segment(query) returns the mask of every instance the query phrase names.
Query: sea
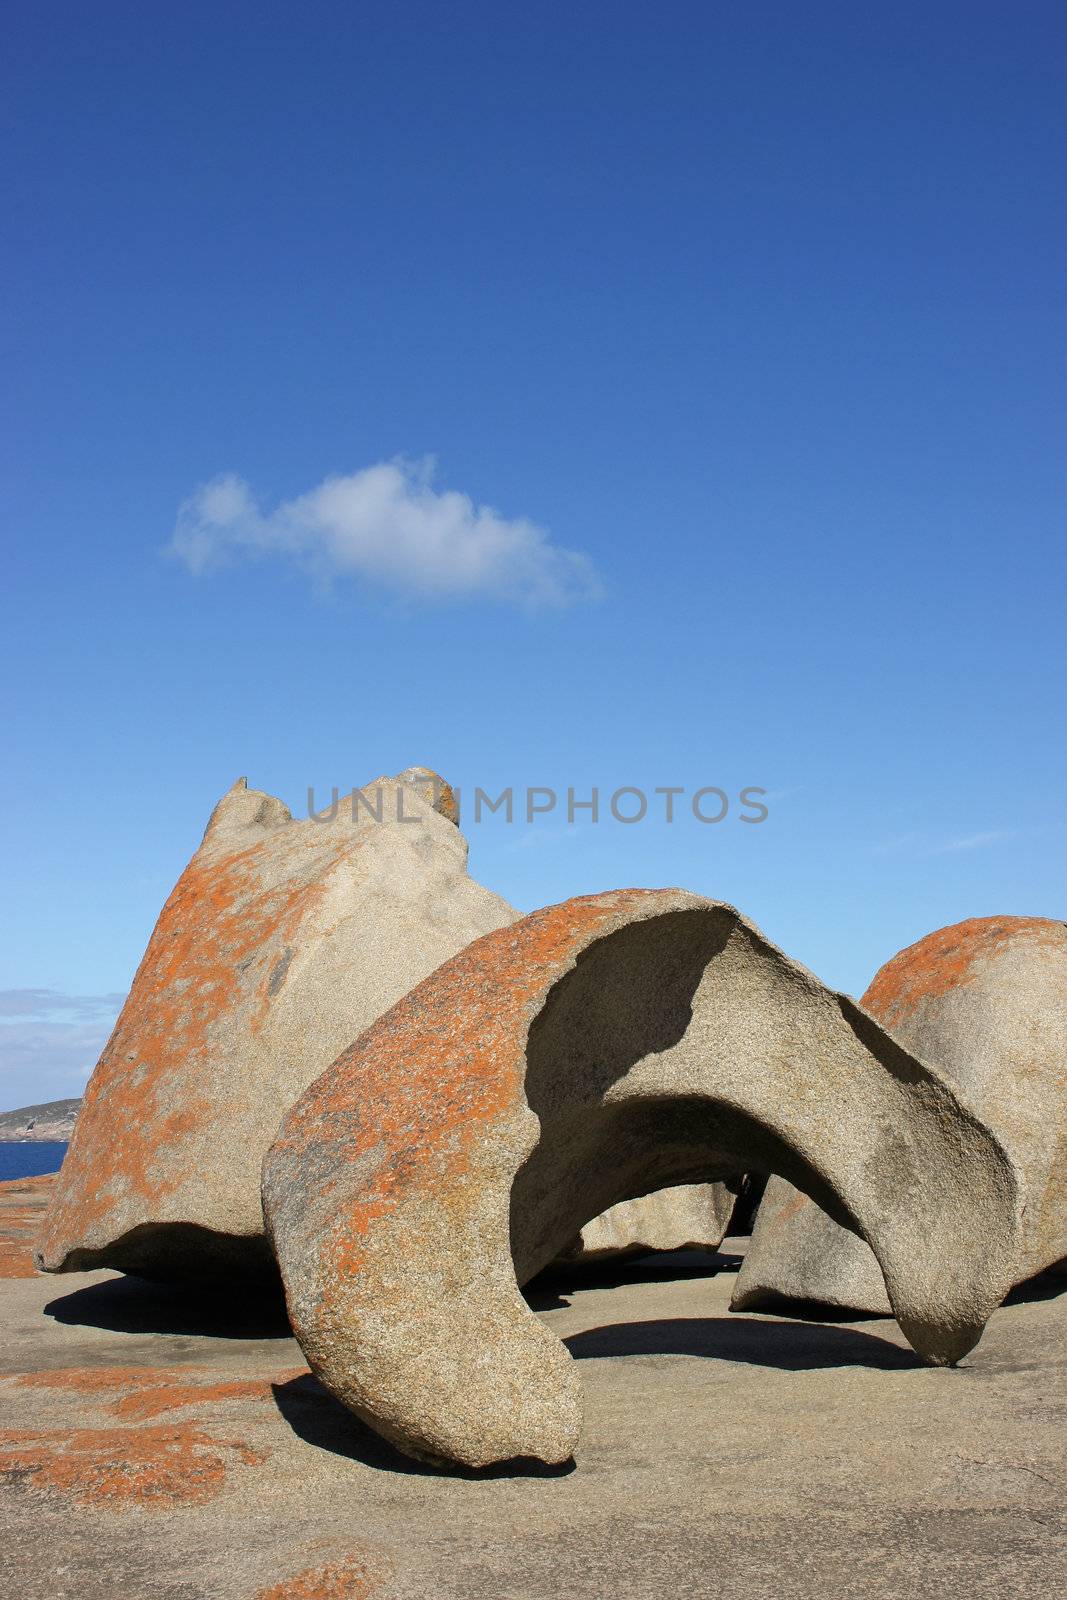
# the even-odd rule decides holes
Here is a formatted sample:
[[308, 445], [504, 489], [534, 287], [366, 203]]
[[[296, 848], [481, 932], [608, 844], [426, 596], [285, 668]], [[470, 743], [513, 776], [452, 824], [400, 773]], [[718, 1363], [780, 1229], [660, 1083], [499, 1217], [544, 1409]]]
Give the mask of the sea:
[[67, 1149], [67, 1142], [51, 1141], [27, 1142], [15, 1141], [0, 1141], [0, 1181], [36, 1176], [58, 1171]]

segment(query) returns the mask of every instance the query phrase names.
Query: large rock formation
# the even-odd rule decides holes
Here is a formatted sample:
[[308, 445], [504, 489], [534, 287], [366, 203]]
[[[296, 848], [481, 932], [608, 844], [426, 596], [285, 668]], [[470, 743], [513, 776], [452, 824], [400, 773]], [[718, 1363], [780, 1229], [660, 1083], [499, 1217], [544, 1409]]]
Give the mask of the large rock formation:
[[406, 1452], [476, 1466], [525, 1455], [559, 1463], [574, 1450], [580, 1427], [580, 1386], [567, 1350], [531, 1312], [518, 1290], [593, 1217], [614, 1203], [670, 1185], [723, 1179], [755, 1168], [782, 1172], [867, 1238], [877, 1254], [899, 1322], [916, 1349], [935, 1362], [954, 1362], [972, 1346], [1007, 1285], [991, 1240], [1015, 1246], [1017, 1194], [1013, 1169], [1000, 1145], [937, 1072], [924, 1067], [863, 1011], [780, 953], [734, 910], [683, 892], [630, 890], [566, 902], [490, 934], [449, 961], [377, 1022], [312, 1085], [285, 1119], [264, 1164], [264, 1212], [284, 1279], [291, 1322], [314, 1372], [337, 1397]]
[[[990, 1241], [999, 1254], [1007, 1253], [1008, 1282], [1021, 1281], [1067, 1257], [1067, 928], [1062, 922], [1015, 916], [971, 920], [936, 932], [897, 955], [881, 969], [860, 1001], [902, 1044], [964, 1088], [983, 1119], [997, 1134], [1018, 1168], [1025, 1202], [1023, 1229], [1011, 1260], [1012, 1240]], [[879, 1314], [891, 1309], [881, 1271], [871, 1249], [782, 1177], [770, 1181], [732, 1299], [734, 1309], [776, 1307], [787, 1301], [814, 1302]]]
[[452, 792], [424, 769], [410, 769], [403, 779], [383, 779], [338, 806], [333, 819], [295, 821], [281, 801], [238, 782], [218, 803], [198, 849], [163, 909], [121, 1015], [91, 1080], [41, 1237], [37, 1261], [48, 1272], [107, 1266], [158, 1276], [274, 1272], [264, 1238], [259, 1192], [261, 1161], [283, 1113], [346, 1044], [427, 974], [471, 940], [514, 919], [514, 910], [467, 875], [467, 843], [451, 819]]

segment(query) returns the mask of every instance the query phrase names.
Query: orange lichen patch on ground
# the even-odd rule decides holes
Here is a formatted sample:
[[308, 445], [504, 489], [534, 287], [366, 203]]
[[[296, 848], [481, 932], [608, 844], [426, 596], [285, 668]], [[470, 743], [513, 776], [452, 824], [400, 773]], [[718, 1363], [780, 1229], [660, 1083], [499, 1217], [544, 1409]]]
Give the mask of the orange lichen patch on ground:
[[[212, 1029], [225, 1015], [243, 1007], [251, 1025], [262, 1008], [267, 976], [260, 970], [265, 962], [276, 961], [280, 945], [293, 942], [300, 923], [325, 890], [322, 871], [298, 860], [283, 881], [265, 885], [258, 870], [261, 841], [229, 855], [201, 850], [188, 865], [162, 911], [114, 1031], [88, 1087], [72, 1140], [47, 1232], [49, 1248], [61, 1251], [71, 1230], [82, 1238], [122, 1195], [138, 1195], [148, 1207], [179, 1187], [188, 1174], [181, 1147], [216, 1111], [212, 1094], [211, 1063]], [[151, 1140], [143, 1137], [146, 1124], [154, 1129]]]
[[369, 1600], [378, 1592], [385, 1576], [379, 1562], [370, 1563], [364, 1555], [353, 1554], [339, 1560], [309, 1568], [257, 1592], [253, 1600]]
[[197, 1386], [175, 1382], [124, 1396], [114, 1404], [117, 1416], [144, 1419], [191, 1405], [213, 1405], [233, 1401], [273, 1402], [273, 1385], [286, 1383], [308, 1375], [308, 1368], [302, 1367], [281, 1372], [271, 1377], [218, 1382]]
[[49, 1173], [37, 1176], [5, 1180], [0, 1183], [0, 1205], [5, 1207], [9, 1197], [19, 1197], [23, 1196], [37, 1198], [46, 1203], [55, 1182], [57, 1174]]
[[0, 1181], [0, 1278], [30, 1277], [36, 1275], [31, 1252], [32, 1241], [40, 1224], [55, 1181], [55, 1173], [37, 1177]]
[[16, 1386], [57, 1390], [72, 1390], [85, 1395], [99, 1396], [106, 1409], [122, 1419], [144, 1420], [191, 1406], [218, 1405], [233, 1401], [272, 1401], [274, 1385], [288, 1382], [307, 1375], [308, 1368], [282, 1370], [268, 1376], [222, 1381], [205, 1381], [186, 1369], [74, 1368], [20, 1374], [11, 1380]]
[[38, 1275], [33, 1260], [31, 1250], [28, 1244], [18, 1245], [8, 1241], [0, 1241], [0, 1279], [27, 1278]]
[[66, 1495], [82, 1503], [122, 1509], [138, 1506], [163, 1509], [175, 1506], [202, 1504], [218, 1494], [233, 1463], [259, 1464], [265, 1457], [241, 1441], [217, 1439], [195, 1427], [178, 1425], [127, 1429], [80, 1429], [40, 1433], [13, 1429], [0, 1434], [0, 1477]]
[[[653, 890], [621, 890], [612, 894], [579, 898], [546, 909], [480, 938], [439, 968], [366, 1031], [308, 1091], [288, 1117], [273, 1148], [274, 1163], [313, 1147], [320, 1166], [325, 1148], [340, 1169], [363, 1161], [369, 1176], [339, 1207], [331, 1228], [331, 1253], [346, 1278], [358, 1273], [364, 1261], [363, 1241], [373, 1221], [393, 1208], [398, 1193], [412, 1184], [420, 1168], [434, 1172], [435, 1203], [469, 1204], [476, 1187], [462, 1184], [486, 1127], [524, 1104], [522, 1073], [527, 1031], [544, 995], [604, 927], [662, 897]], [[445, 1161], [451, 1182], [441, 1182], [441, 1160]], [[358, 1119], [345, 1114], [353, 1104], [361, 1107]]]
[[1048, 919], [1005, 916], [971, 919], [934, 932], [896, 955], [878, 971], [859, 1003], [885, 1025], [890, 1026], [912, 1012], [922, 1000], [937, 998], [975, 978], [978, 962], [997, 956], [1009, 943], [1025, 938], [1046, 946], [1063, 941], [1067, 934], [1064, 923]]

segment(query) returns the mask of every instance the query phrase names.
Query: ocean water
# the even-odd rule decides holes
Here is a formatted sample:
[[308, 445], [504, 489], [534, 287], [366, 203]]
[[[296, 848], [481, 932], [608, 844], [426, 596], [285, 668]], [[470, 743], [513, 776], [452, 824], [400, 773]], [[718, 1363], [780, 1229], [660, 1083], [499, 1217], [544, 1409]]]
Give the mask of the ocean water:
[[67, 1149], [67, 1143], [50, 1141], [30, 1142], [0, 1141], [0, 1181], [40, 1175], [58, 1171]]

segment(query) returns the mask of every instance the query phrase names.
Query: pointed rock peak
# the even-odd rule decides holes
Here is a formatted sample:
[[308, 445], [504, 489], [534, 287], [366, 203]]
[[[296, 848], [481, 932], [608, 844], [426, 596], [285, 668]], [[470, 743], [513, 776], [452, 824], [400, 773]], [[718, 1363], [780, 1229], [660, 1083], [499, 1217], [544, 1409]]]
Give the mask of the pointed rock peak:
[[267, 832], [293, 821], [291, 813], [283, 801], [265, 792], [249, 788], [246, 777], [241, 776], [215, 805], [204, 834], [203, 843], [252, 828]]
[[459, 804], [455, 792], [446, 780], [430, 768], [421, 766], [411, 766], [397, 775], [397, 781], [414, 790], [435, 811], [458, 827], [459, 823]]

